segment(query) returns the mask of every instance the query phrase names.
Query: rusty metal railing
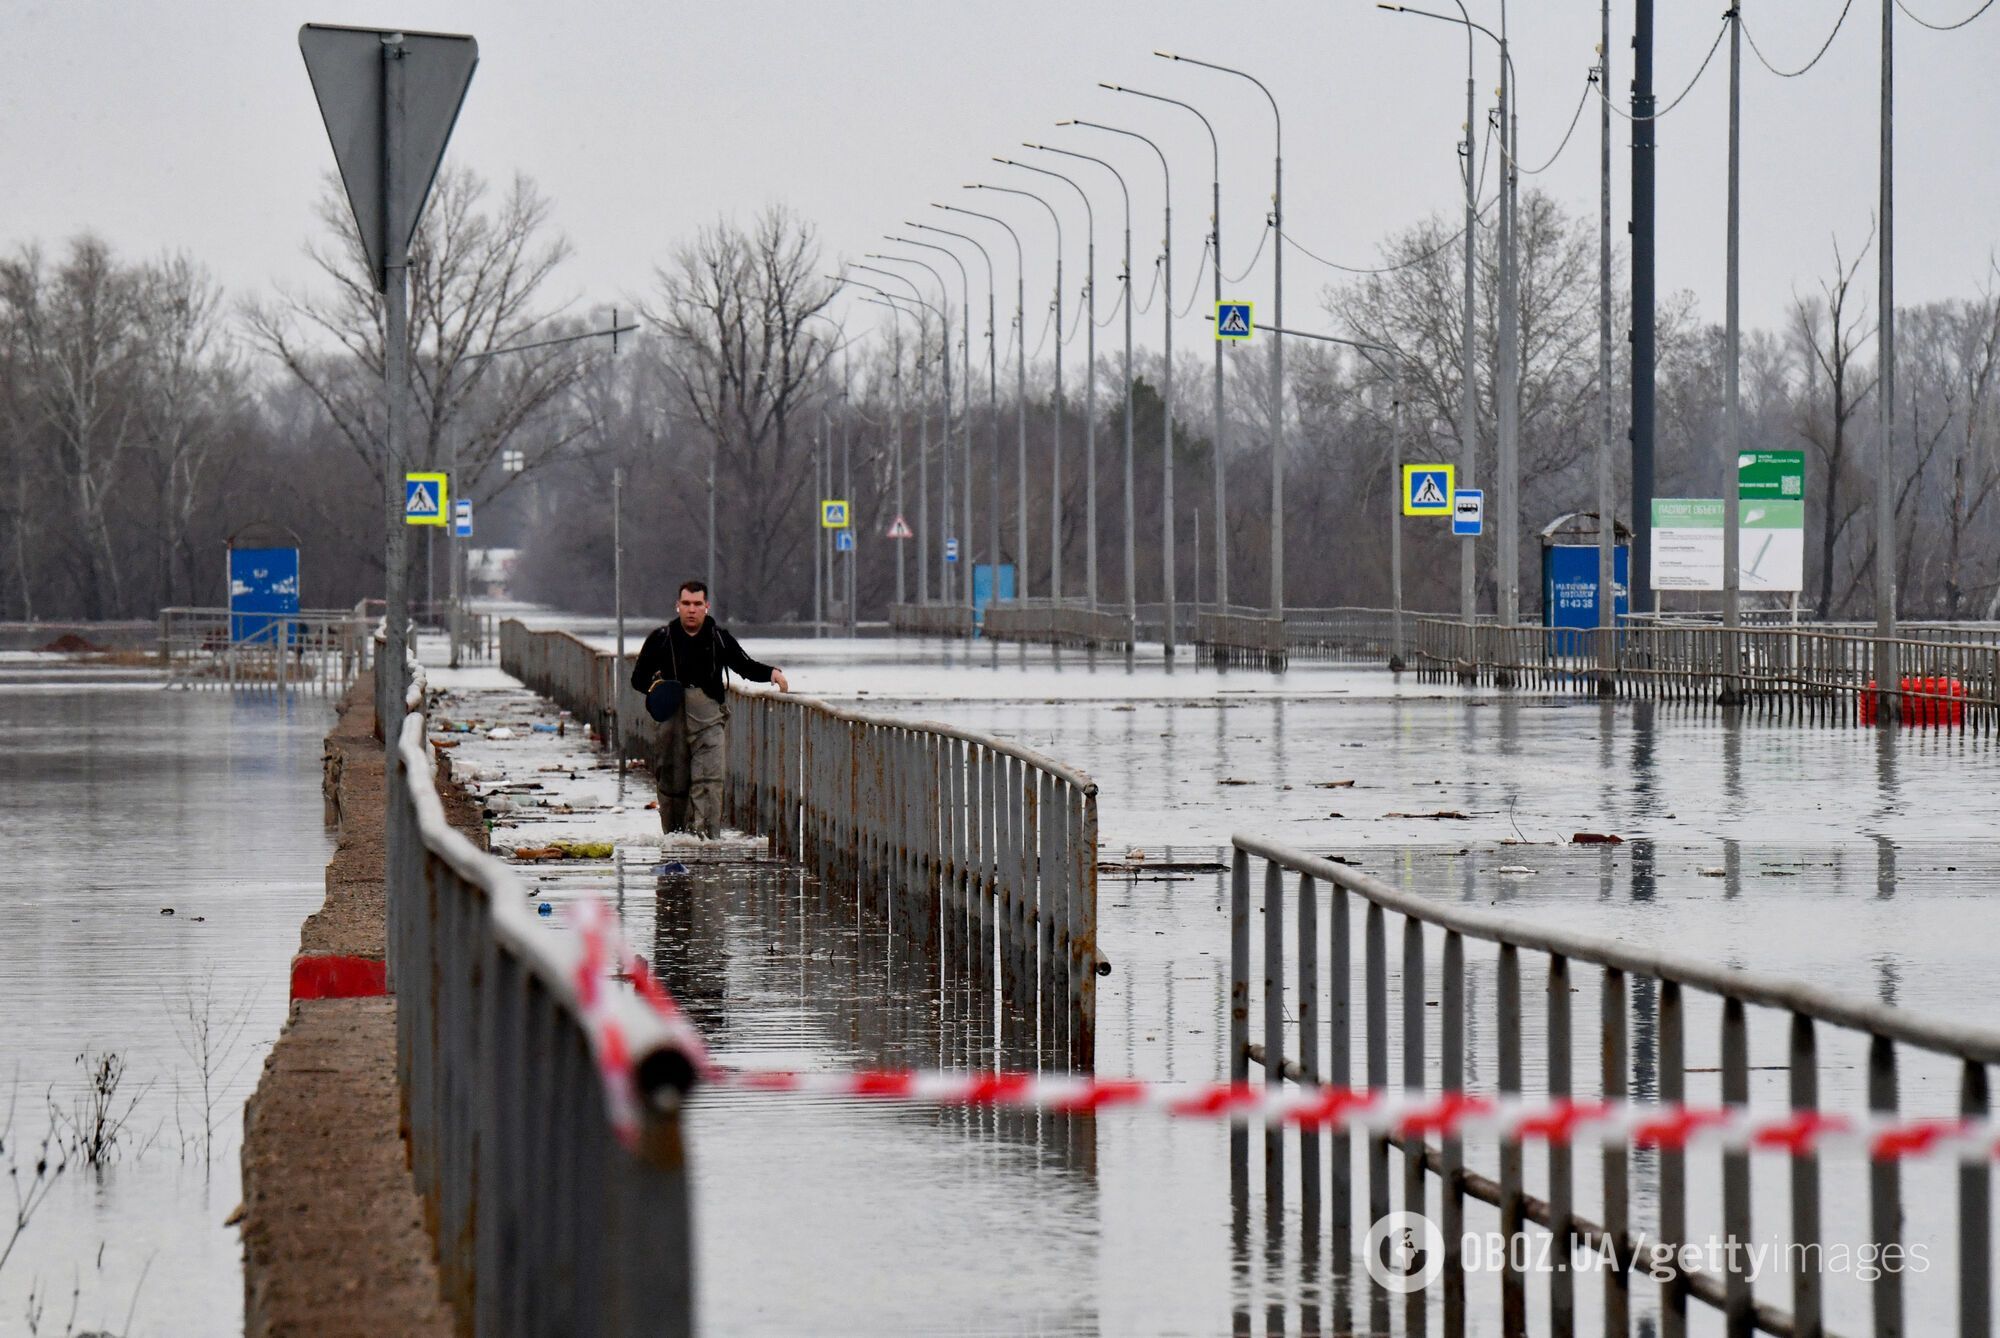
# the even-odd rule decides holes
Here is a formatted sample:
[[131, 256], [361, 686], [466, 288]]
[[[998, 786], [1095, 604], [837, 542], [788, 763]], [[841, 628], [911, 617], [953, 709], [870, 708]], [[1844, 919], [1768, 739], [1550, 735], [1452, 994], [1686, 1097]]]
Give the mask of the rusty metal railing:
[[[1508, 686], [1614, 693], [1635, 697], [1704, 701], [1731, 700], [1755, 708], [1827, 723], [1871, 723], [1883, 696], [1875, 672], [1884, 641], [1858, 631], [1770, 625], [1730, 629], [1710, 623], [1635, 623], [1617, 630], [1549, 628], [1424, 618], [1417, 621], [1414, 659], [1420, 674]], [[1892, 688], [1904, 723], [1990, 730], [2000, 726], [2000, 644], [1987, 629], [1916, 625], [1887, 642], [1898, 670]]]
[[902, 603], [890, 605], [889, 618], [892, 631], [900, 635], [912, 635], [967, 638], [973, 634], [974, 622], [973, 611], [965, 605], [933, 603], [923, 604]]
[[227, 608], [167, 607], [159, 615], [159, 656], [171, 687], [340, 694], [370, 662], [373, 625], [352, 609], [304, 610], [294, 613], [234, 614]]
[[[996, 992], [1010, 1053], [1037, 1064], [1088, 1069], [1094, 1065], [1097, 973], [1097, 790], [1093, 780], [1076, 769], [1004, 740], [942, 724], [880, 717], [793, 695], [731, 689], [724, 819], [739, 830], [771, 838], [775, 851], [802, 861], [822, 879], [885, 918], [904, 942], [931, 954], [953, 978]], [[562, 631], [533, 631], [511, 619], [500, 628], [501, 667], [617, 742], [624, 756], [655, 757], [660, 733], [612, 662], [614, 656]]]
[[[1895, 1112], [1907, 1096], [1942, 1104], [1957, 1079], [1954, 1108], [1921, 1113], [1984, 1118], [1989, 1112], [1988, 1065], [2000, 1061], [2000, 1029], [1929, 1018], [1806, 983], [1736, 970], [1713, 961], [1399, 890], [1349, 867], [1249, 835], [1235, 836], [1232, 875], [1230, 1078], [1245, 1083], [1255, 1062], [1267, 1083], [1381, 1089], [1391, 1085], [1391, 1045], [1401, 1046], [1400, 1086], [1415, 1092], [1520, 1094], [1535, 1079], [1551, 1099], [1687, 1101], [1689, 1074], [1714, 1074], [1722, 1105], [1751, 1105], [1752, 1073], [1775, 1067], [1786, 1074], [1781, 1101], [1806, 1127], [1829, 1107], [1864, 1100], [1870, 1112]], [[1729, 1334], [1824, 1335], [1830, 1246], [1867, 1247], [1880, 1259], [1910, 1258], [1906, 1211], [1934, 1224], [1956, 1211], [1954, 1304], [1963, 1338], [1991, 1334], [1993, 1256], [1991, 1174], [1986, 1162], [1963, 1162], [1945, 1172], [1956, 1194], [1904, 1196], [1902, 1163], [1886, 1158], [1839, 1168], [1866, 1192], [1833, 1231], [1824, 1229], [1820, 1157], [1805, 1143], [1768, 1153], [1721, 1150], [1717, 1200], [1690, 1194], [1689, 1153], [1676, 1147], [1604, 1149], [1597, 1221], [1578, 1210], [1575, 1151], [1560, 1145], [1528, 1163], [1544, 1184], [1531, 1193], [1518, 1141], [1481, 1149], [1498, 1165], [1476, 1172], [1459, 1138], [1330, 1136], [1311, 1129], [1296, 1136], [1303, 1254], [1319, 1259], [1325, 1192], [1334, 1271], [1350, 1270], [1363, 1234], [1392, 1212], [1392, 1182], [1400, 1177], [1403, 1212], [1441, 1211], [1443, 1331], [1450, 1338], [1467, 1332], [1468, 1276], [1488, 1273], [1462, 1254], [1468, 1198], [1496, 1207], [1505, 1250], [1491, 1278], [1505, 1335], [1527, 1333], [1529, 1272], [1546, 1272], [1548, 1333], [1571, 1336], [1578, 1328], [1579, 1275], [1599, 1281], [1604, 1334], [1630, 1334], [1635, 1284], [1656, 1278], [1663, 1333], [1686, 1335], [1691, 1301], [1720, 1311]], [[1680, 1247], [1695, 1241], [1691, 1207], [1719, 1226], [1718, 1238], [1752, 1244], [1753, 1164], [1782, 1155], [1788, 1203], [1782, 1241], [1799, 1248], [1787, 1310], [1757, 1295], [1748, 1254], [1724, 1249], [1720, 1268], [1694, 1268]], [[1903, 1273], [1891, 1266], [1860, 1282], [1876, 1335], [1943, 1331], [1934, 1321], [1906, 1330]], [[1267, 1249], [1287, 1227], [1287, 1133], [1278, 1126], [1264, 1132]], [[1247, 1130], [1232, 1137], [1232, 1179], [1240, 1237], [1249, 1193]], [[1366, 1332], [1389, 1332], [1389, 1297], [1374, 1290]], [[1423, 1332], [1426, 1294], [1408, 1294], [1407, 1332]], [[1572, 1010], [1595, 1002], [1600, 1021], [1579, 1038]], [[1366, 1216], [1358, 1222], [1357, 1149], [1364, 1162]], [[1564, 1266], [1576, 1250], [1603, 1261], [1595, 1270]], [[1852, 1089], [1823, 1102], [1822, 1080]], [[1710, 1046], [1696, 1023], [1712, 1016], [1717, 1027]], [[1393, 949], [1389, 917], [1401, 920], [1400, 953]], [[1328, 1330], [1348, 1332], [1347, 1316], [1334, 1315]], [[1523, 959], [1541, 960], [1538, 981]]]
[[980, 632], [990, 640], [1096, 648], [1128, 648], [1133, 642], [1133, 623], [1121, 612], [1091, 608], [1084, 604], [1037, 599], [1004, 601], [987, 607]]
[[[594, 1023], [579, 989], [588, 964], [580, 935], [554, 932], [530, 913], [526, 889], [507, 865], [481, 851], [447, 823], [433, 776], [422, 669], [413, 662], [400, 739], [389, 752], [389, 799], [385, 834], [389, 973], [397, 1010], [397, 1068], [414, 1178], [437, 1249], [441, 1283], [464, 1331], [485, 1335], [686, 1334], [693, 1330], [693, 1255], [688, 1183], [679, 1122], [680, 1100], [696, 1079], [697, 1061], [670, 1022], [631, 991], [597, 977], [607, 996]], [[593, 1049], [593, 1029], [610, 1021], [623, 1039], [625, 1074], [638, 1098], [637, 1126], [621, 1136], [606, 1096], [605, 1065], [616, 1060]]]

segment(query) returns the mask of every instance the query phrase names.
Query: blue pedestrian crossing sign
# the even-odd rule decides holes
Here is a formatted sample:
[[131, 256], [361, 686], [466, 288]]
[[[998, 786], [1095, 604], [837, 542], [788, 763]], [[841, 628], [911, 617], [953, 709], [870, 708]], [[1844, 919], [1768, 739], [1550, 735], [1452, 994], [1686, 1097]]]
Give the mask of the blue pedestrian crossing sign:
[[945, 541], [944, 554], [944, 561], [954, 563], [959, 561], [959, 543], [957, 539], [948, 537]]
[[855, 547], [855, 539], [854, 532], [850, 529], [841, 529], [834, 535], [834, 547], [837, 552], [852, 552]]
[[1452, 521], [1452, 533], [1457, 536], [1478, 537], [1483, 531], [1483, 490], [1457, 490], [1454, 494]]
[[449, 513], [447, 475], [443, 473], [425, 472], [406, 473], [405, 486], [405, 518], [408, 525], [447, 526]]
[[1253, 302], [1217, 302], [1215, 317], [1216, 339], [1246, 341], [1251, 339], [1254, 331]]
[[1446, 464], [1405, 464], [1403, 468], [1402, 513], [1407, 516], [1445, 517], [1452, 515], [1454, 466]]
[[822, 499], [820, 503], [821, 521], [822, 528], [841, 529], [849, 525], [849, 505], [845, 499]]

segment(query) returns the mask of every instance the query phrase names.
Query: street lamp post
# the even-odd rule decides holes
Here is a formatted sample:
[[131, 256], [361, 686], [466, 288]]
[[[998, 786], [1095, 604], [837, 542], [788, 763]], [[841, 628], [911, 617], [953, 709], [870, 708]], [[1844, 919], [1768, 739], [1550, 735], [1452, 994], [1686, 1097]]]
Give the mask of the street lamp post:
[[[915, 284], [900, 274], [858, 264], [852, 267], [894, 277], [910, 286], [918, 301], [940, 319], [943, 405], [940, 420], [941, 483], [942, 491], [938, 553], [943, 554], [942, 534], [949, 524], [951, 378], [948, 295], [941, 275], [926, 262], [869, 252], [866, 257], [886, 262], [920, 265], [939, 283], [940, 302], [934, 307], [922, 298]], [[916, 532], [919, 604], [929, 602], [928, 564], [930, 549], [929, 513], [930, 515], [928, 409], [920, 413], [919, 474], [919, 500]], [[921, 354], [920, 337], [919, 396], [927, 405], [927, 364]], [[941, 566], [938, 586], [940, 601], [950, 602], [946, 586], [946, 571]]]
[[[1128, 189], [1121, 173], [1107, 161], [1092, 156], [1041, 144], [1024, 144], [1028, 148], [1093, 162], [1110, 170], [1120, 186], [1124, 209], [1123, 268], [1120, 279], [1123, 286], [1124, 338], [1124, 544], [1126, 615], [1128, 622], [1136, 620], [1136, 585], [1134, 543], [1135, 516], [1133, 415], [1132, 340], [1133, 317], [1132, 300], [1131, 211]], [[1093, 466], [1091, 488], [1092, 542], [1093, 574], [1091, 580], [1093, 602], [1095, 598], [1095, 470]], [[1093, 354], [1092, 362], [1094, 387], [1095, 367]], [[1091, 281], [1091, 290], [1094, 296], [1094, 276]]]
[[[1001, 463], [1000, 424], [997, 393], [997, 304], [994, 267], [989, 253], [983, 244], [968, 234], [907, 220], [906, 227], [956, 238], [978, 249], [986, 267], [989, 290], [989, 314], [987, 336], [989, 348], [989, 421], [992, 439], [989, 508], [991, 533], [989, 602], [998, 601], [1001, 548]], [[965, 502], [967, 561], [971, 560], [972, 540], [972, 477], [969, 448], [967, 452]], [[977, 610], [976, 591], [968, 582], [968, 605]], [[971, 567], [976, 576], [976, 563]]]
[[[881, 299], [865, 298], [863, 302], [888, 308], [896, 314], [892, 326], [892, 374], [894, 427], [892, 436], [893, 444], [892, 466], [896, 512], [900, 515], [904, 507], [903, 484], [903, 439], [905, 411], [903, 401], [900, 320], [906, 314], [902, 308], [885, 297]], [[902, 604], [907, 600], [903, 554], [905, 550], [899, 540], [896, 549], [896, 604]]]
[[[1283, 334], [1274, 332], [1270, 340], [1271, 522], [1271, 564], [1270, 593], [1272, 617], [1282, 618], [1284, 610], [1284, 375]], [[1275, 98], [1263, 82], [1242, 70], [1176, 54], [1155, 51], [1156, 56], [1229, 74], [1249, 81], [1266, 97], [1273, 113], [1276, 132], [1274, 163], [1274, 186], [1270, 226], [1277, 235], [1273, 243], [1274, 326], [1280, 331], [1284, 326], [1282, 210], [1282, 120]], [[1219, 242], [1217, 265], [1220, 284]]]
[[[1059, 213], [1043, 196], [1026, 190], [974, 182], [965, 188], [1021, 196], [1039, 203], [1050, 215], [1056, 235], [1055, 285], [1053, 303], [1056, 347], [1054, 358], [1054, 419], [1050, 511], [1050, 599], [1059, 603], [1062, 597], [1062, 539], [1063, 445], [1062, 434], [1064, 410], [1063, 377], [1063, 284], [1062, 235]], [[1026, 491], [1025, 455], [1023, 455], [1021, 481], [1024, 522]], [[1025, 359], [1025, 325], [1021, 332]]]
[[[1212, 544], [1215, 579], [1214, 603], [1218, 612], [1226, 612], [1229, 604], [1228, 531], [1226, 515], [1226, 446], [1227, 432], [1224, 397], [1224, 343], [1216, 338], [1213, 374], [1213, 537]], [[1214, 299], [1218, 305], [1223, 300], [1220, 238], [1219, 141], [1208, 118], [1188, 102], [1119, 85], [1100, 83], [1099, 87], [1183, 108], [1200, 120], [1212, 144], [1212, 214], [1209, 241], [1214, 269], [1213, 285]]]
[[[1024, 253], [1018, 233], [1001, 217], [935, 202], [933, 207], [949, 212], [983, 219], [997, 224], [1007, 231], [1017, 250], [1017, 305], [1015, 320], [1019, 342], [1017, 361], [1017, 458], [1018, 464], [1016, 586], [1016, 598], [1024, 599], [1028, 596], [1026, 484], [1026, 426], [1027, 404], [1025, 385], [1025, 270]], [[994, 598], [998, 599], [998, 543], [996, 537]], [[999, 484], [999, 464], [996, 452], [994, 486], [997, 506]]]
[[[970, 305], [969, 274], [962, 260], [946, 246], [885, 234], [885, 240], [938, 252], [950, 259], [961, 275], [961, 339], [962, 369], [960, 399], [960, 466], [962, 473], [962, 518], [959, 586], [968, 610], [972, 607], [971, 562], [971, 409], [972, 379], [969, 347]], [[941, 521], [941, 533], [948, 536], [952, 528], [951, 478], [948, 460], [944, 475]], [[951, 602], [950, 577], [953, 564], [941, 559], [940, 589], [945, 602]], [[922, 265], [938, 278], [942, 291], [945, 281], [936, 269], [913, 258], [884, 255], [882, 259]]]
[[[1519, 619], [1519, 456], [1521, 352], [1519, 337], [1520, 258], [1519, 253], [1518, 77], [1512, 64], [1503, 8], [1500, 33], [1470, 19], [1461, 0], [1456, 0], [1460, 17], [1401, 5], [1381, 4], [1377, 7], [1463, 26], [1468, 34], [1468, 111], [1466, 147], [1468, 182], [1475, 180], [1471, 166], [1473, 98], [1471, 80], [1473, 33], [1482, 34], [1497, 44], [1501, 74], [1496, 121], [1500, 136], [1502, 160], [1498, 216], [1498, 348], [1495, 386], [1498, 482], [1496, 497], [1496, 580], [1499, 618], [1510, 625]], [[1474, 186], [1468, 185], [1468, 249], [1471, 235]]]
[[[1162, 167], [1163, 183], [1163, 362], [1160, 393], [1162, 402], [1162, 468], [1163, 490], [1162, 506], [1163, 652], [1169, 660], [1175, 655], [1175, 563], [1173, 492], [1173, 398], [1172, 325], [1173, 321], [1171, 225], [1171, 172], [1163, 151], [1147, 136], [1131, 130], [1080, 119], [1070, 119], [1057, 125], [1093, 128], [1139, 140], [1153, 150]], [[1130, 457], [1128, 444], [1128, 508], [1131, 495]], [[1128, 568], [1129, 572], [1131, 522], [1128, 515]], [[1128, 327], [1128, 396], [1131, 382]], [[1128, 277], [1128, 315], [1130, 308]], [[1128, 276], [1130, 268], [1128, 239]]]
[[995, 158], [997, 162], [1053, 177], [1064, 182], [1077, 192], [1085, 208], [1087, 233], [1085, 302], [1086, 306], [1087, 370], [1084, 412], [1086, 435], [1086, 600], [1090, 610], [1096, 610], [1098, 587], [1097, 521], [1097, 474], [1095, 444], [1095, 408], [1096, 404], [1094, 214], [1088, 194], [1076, 181], [1062, 173], [1009, 159]]

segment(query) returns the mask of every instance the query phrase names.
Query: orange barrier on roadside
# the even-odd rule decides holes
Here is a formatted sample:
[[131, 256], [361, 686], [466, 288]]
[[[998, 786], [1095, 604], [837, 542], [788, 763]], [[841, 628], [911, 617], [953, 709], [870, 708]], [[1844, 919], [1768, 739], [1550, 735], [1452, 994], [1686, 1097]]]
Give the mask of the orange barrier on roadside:
[[[1933, 727], [1963, 726], [1966, 691], [1963, 683], [1956, 678], [1906, 677], [1899, 679], [1903, 703], [1903, 723], [1914, 726]], [[1866, 726], [1876, 725], [1879, 715], [1879, 695], [1875, 681], [1870, 680], [1858, 698], [1859, 724]]]

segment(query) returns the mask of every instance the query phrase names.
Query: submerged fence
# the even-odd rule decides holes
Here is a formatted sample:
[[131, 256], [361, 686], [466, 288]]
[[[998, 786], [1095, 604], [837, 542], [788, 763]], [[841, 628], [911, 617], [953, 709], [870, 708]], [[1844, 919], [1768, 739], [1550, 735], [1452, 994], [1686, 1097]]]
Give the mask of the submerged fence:
[[[1691, 1074], [1726, 1106], [1749, 1106], [1753, 1090], [1794, 1115], [1794, 1137], [1715, 1154], [1717, 1175], [1691, 1178], [1690, 1154], [1670, 1135], [1648, 1148], [1573, 1149], [1552, 1129], [1547, 1150], [1525, 1162], [1520, 1141], [1469, 1144], [1448, 1123], [1381, 1136], [1301, 1130], [1291, 1150], [1283, 1126], [1265, 1127], [1263, 1188], [1266, 1249], [1276, 1259], [1296, 1186], [1302, 1274], [1330, 1263], [1336, 1307], [1366, 1304], [1366, 1332], [1390, 1331], [1391, 1294], [1352, 1276], [1367, 1228], [1400, 1210], [1433, 1216], [1441, 1228], [1443, 1333], [1466, 1333], [1468, 1305], [1499, 1312], [1506, 1335], [1528, 1333], [1531, 1307], [1547, 1317], [1534, 1330], [1569, 1336], [1594, 1311], [1605, 1334], [1630, 1334], [1634, 1309], [1655, 1308], [1668, 1338], [1687, 1334], [1691, 1304], [1718, 1310], [1729, 1334], [1823, 1335], [1834, 1284], [1850, 1310], [1869, 1313], [1876, 1335], [1956, 1331], [1965, 1338], [1991, 1334], [1993, 1249], [1990, 1161], [1912, 1164], [1931, 1178], [1906, 1197], [1903, 1164], [1891, 1155], [1845, 1164], [1827, 1197], [1813, 1133], [1842, 1105], [1893, 1113], [1911, 1096], [1940, 1116], [1989, 1114], [1988, 1065], [2000, 1060], [2000, 1030], [1935, 1020], [1799, 983], [1399, 890], [1351, 868], [1245, 835], [1233, 839], [1229, 1076], [1244, 1083], [1257, 1063], [1265, 1084], [1387, 1089], [1392, 1048], [1400, 1048], [1400, 1085], [1410, 1092], [1520, 1094], [1538, 1084], [1552, 1101], [1687, 1101]], [[1694, 1246], [1705, 1232], [1712, 1242], [1780, 1240], [1794, 1260], [1783, 1299], [1757, 1291], [1747, 1252]], [[1906, 1328], [1905, 1268], [1885, 1267], [1931, 1239], [1942, 1286]], [[1231, 1147], [1239, 1268], [1248, 1266], [1249, 1132], [1236, 1130]], [[1467, 1252], [1468, 1203], [1494, 1207], [1498, 1257]], [[1423, 1332], [1431, 1296], [1420, 1288], [1404, 1297], [1406, 1331]], [[1875, 1276], [1836, 1270], [1833, 1248], [1873, 1255]], [[1579, 1039], [1574, 1014], [1595, 1002], [1598, 1022]], [[1579, 1197], [1579, 1159], [1595, 1163], [1596, 1184]], [[1332, 1315], [1327, 1330], [1349, 1332], [1349, 1315]], [[1401, 920], [1400, 944], [1393, 948], [1389, 917]], [[1579, 1275], [1599, 1294], [1580, 1299]]]
[[1133, 643], [1133, 625], [1123, 613], [1084, 604], [1040, 599], [1017, 599], [987, 605], [982, 624], [982, 635], [992, 640], [1093, 648], [1126, 648]]
[[[693, 1271], [689, 1189], [679, 1123], [680, 1100], [696, 1079], [699, 1052], [672, 1017], [611, 981], [612, 961], [582, 933], [554, 934], [531, 913], [525, 887], [509, 868], [449, 826], [433, 778], [421, 671], [415, 665], [401, 735], [390, 750], [386, 859], [389, 974], [397, 1005], [397, 1063], [413, 1173], [437, 1252], [442, 1287], [464, 1331], [483, 1335], [686, 1334], [693, 1329]], [[618, 1110], [606, 1094], [613, 1085], [633, 1099]]]
[[169, 686], [188, 688], [256, 689], [340, 694], [371, 662], [374, 624], [361, 609], [303, 610], [296, 613], [233, 613], [227, 608], [168, 607], [160, 611], [158, 644], [161, 664], [167, 671]]
[[[742, 831], [770, 837], [775, 850], [799, 861], [888, 922], [898, 939], [933, 956], [946, 979], [997, 995], [1011, 1053], [1040, 1066], [1091, 1068], [1095, 1058], [1097, 951], [1097, 789], [1083, 773], [1007, 741], [941, 724], [883, 718], [798, 696], [731, 691], [724, 819]], [[656, 757], [661, 734], [607, 653], [563, 632], [536, 632], [510, 619], [500, 631], [502, 668], [613, 739], [627, 756]]]
[[890, 605], [889, 620], [892, 631], [898, 634], [966, 638], [973, 634], [974, 622], [972, 609], [962, 604], [929, 603], [925, 604], [898, 603]]
[[[1727, 628], [1712, 624], [1633, 623], [1613, 633], [1423, 618], [1417, 621], [1413, 659], [1421, 675], [1514, 686], [1610, 693], [1633, 697], [1702, 700], [1729, 699], [1786, 717], [1833, 723], [1872, 723], [1882, 698], [1874, 667], [1881, 641], [1858, 629], [1827, 630], [1813, 625]], [[1991, 730], [2000, 725], [2000, 628], [1941, 625], [1908, 625], [1891, 641], [1904, 723]]]

